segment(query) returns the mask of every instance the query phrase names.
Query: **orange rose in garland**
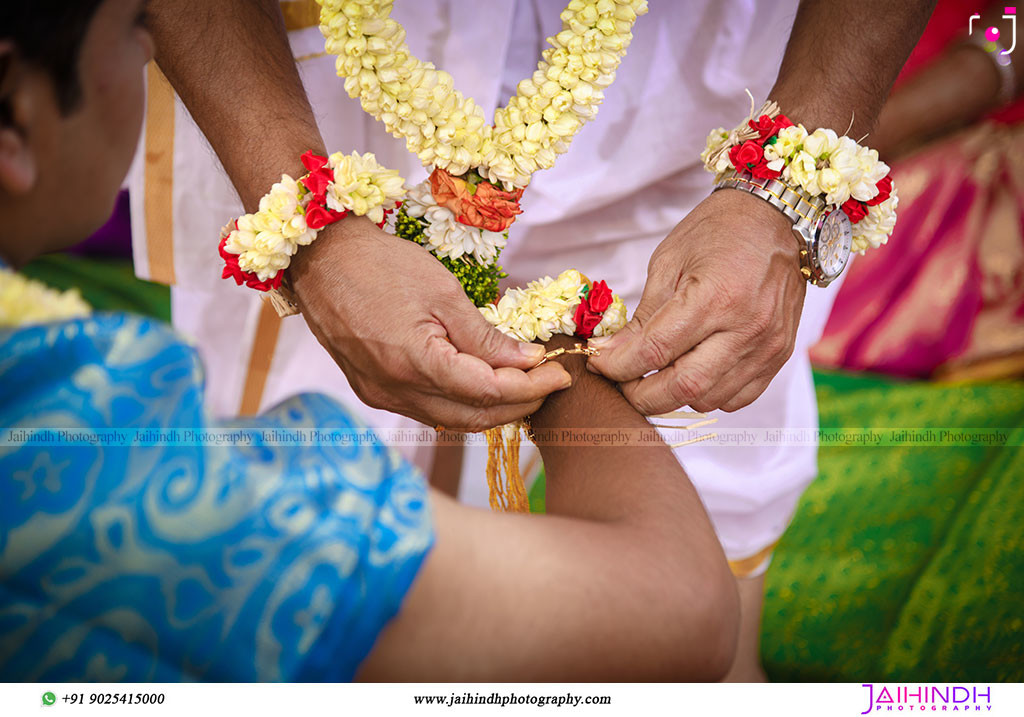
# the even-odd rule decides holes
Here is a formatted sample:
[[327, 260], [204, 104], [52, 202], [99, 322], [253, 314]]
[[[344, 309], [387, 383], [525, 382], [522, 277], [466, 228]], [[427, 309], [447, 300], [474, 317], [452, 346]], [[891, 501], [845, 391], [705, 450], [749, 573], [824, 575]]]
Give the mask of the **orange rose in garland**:
[[[430, 176], [431, 193], [438, 205], [449, 209], [460, 223], [493, 232], [505, 232], [514, 221], [516, 216], [522, 213], [519, 203], [523, 193], [521, 188], [511, 192], [503, 191], [485, 180], [475, 181], [453, 176], [443, 169], [436, 167]], [[468, 176], [478, 179], [471, 172]]]

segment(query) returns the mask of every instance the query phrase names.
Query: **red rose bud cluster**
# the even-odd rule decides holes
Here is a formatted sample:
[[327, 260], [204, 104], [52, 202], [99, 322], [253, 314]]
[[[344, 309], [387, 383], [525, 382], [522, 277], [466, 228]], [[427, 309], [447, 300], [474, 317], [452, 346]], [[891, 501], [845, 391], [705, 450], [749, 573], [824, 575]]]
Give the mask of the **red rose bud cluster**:
[[312, 151], [308, 151], [300, 158], [308, 174], [298, 181], [311, 193], [313, 199], [306, 209], [306, 223], [309, 228], [318, 230], [347, 216], [347, 211], [336, 211], [327, 207], [326, 196], [327, 187], [334, 181], [334, 173], [329, 165], [328, 158], [316, 155]]
[[[313, 197], [305, 209], [306, 226], [317, 231], [347, 216], [348, 211], [336, 211], [327, 207], [326, 193], [329, 186], [334, 180], [334, 173], [327, 158], [308, 151], [301, 156], [301, 160], [308, 174], [298, 181]], [[219, 245], [219, 253], [225, 263], [221, 277], [225, 279], [234, 279], [237, 285], [245, 284], [247, 287], [261, 291], [279, 290], [283, 279], [284, 270], [279, 271], [276, 275], [265, 280], [260, 280], [256, 274], [242, 270], [239, 264], [239, 256], [225, 250], [228, 234], [224, 234]], [[233, 228], [238, 229], [237, 219]]]
[[749, 172], [754, 178], [775, 179], [781, 175], [781, 170], [775, 170], [770, 168], [764, 152], [764, 146], [774, 144], [780, 130], [794, 125], [785, 115], [780, 114], [775, 119], [763, 114], [757, 121], [749, 120], [748, 124], [750, 128], [758, 132], [759, 138], [746, 141], [733, 147], [729, 152], [729, 158], [736, 170], [742, 172]]
[[592, 338], [594, 329], [601, 323], [605, 312], [613, 302], [613, 295], [605, 281], [601, 280], [593, 284], [588, 293], [578, 305], [574, 315], [574, 320], [576, 327], [575, 335], [580, 338], [587, 339]]
[[880, 204], [890, 198], [892, 190], [893, 181], [890, 173], [877, 183], [878, 193], [875, 197], [865, 202], [858, 201], [852, 197], [842, 204], [841, 208], [848, 216], [852, 224], [860, 222], [863, 218], [867, 216], [869, 208]]

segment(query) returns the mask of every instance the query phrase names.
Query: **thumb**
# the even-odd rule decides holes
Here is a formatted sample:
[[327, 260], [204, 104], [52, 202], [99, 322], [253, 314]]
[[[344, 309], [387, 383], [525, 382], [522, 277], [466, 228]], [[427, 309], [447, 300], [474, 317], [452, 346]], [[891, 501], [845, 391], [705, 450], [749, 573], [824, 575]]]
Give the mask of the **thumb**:
[[449, 308], [445, 315], [439, 317], [451, 342], [460, 353], [465, 353], [479, 358], [494, 368], [508, 367], [524, 369], [530, 369], [543, 359], [546, 352], [542, 345], [522, 342], [506, 335], [491, 325], [474, 305], [467, 300]]
[[587, 344], [601, 353], [588, 359], [587, 367], [591, 372], [601, 374], [612, 380], [624, 381], [639, 377], [642, 373], [631, 375], [638, 369], [634, 364], [634, 353], [644, 340], [644, 331], [649, 327], [665, 304], [672, 299], [672, 292], [653, 287], [649, 281], [645, 288], [640, 301], [629, 322], [622, 329], [611, 336], [592, 339]]
[[[642, 334], [643, 328], [671, 293], [654, 287], [650, 280], [645, 286], [641, 299], [630, 319], [625, 326], [613, 335], [589, 339], [588, 346], [607, 354]], [[594, 365], [588, 361], [588, 366], [594, 371]], [[600, 359], [595, 363], [600, 364]]]

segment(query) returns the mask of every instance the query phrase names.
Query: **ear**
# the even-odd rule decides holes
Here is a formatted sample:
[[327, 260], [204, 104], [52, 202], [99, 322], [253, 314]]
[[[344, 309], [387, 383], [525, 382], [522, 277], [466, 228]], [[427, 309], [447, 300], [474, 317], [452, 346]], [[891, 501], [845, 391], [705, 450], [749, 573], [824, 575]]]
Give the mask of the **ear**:
[[34, 104], [14, 46], [8, 42], [0, 42], [0, 191], [13, 195], [24, 195], [31, 191], [38, 177], [36, 158], [28, 139], [28, 133], [25, 129], [31, 119], [31, 109]]

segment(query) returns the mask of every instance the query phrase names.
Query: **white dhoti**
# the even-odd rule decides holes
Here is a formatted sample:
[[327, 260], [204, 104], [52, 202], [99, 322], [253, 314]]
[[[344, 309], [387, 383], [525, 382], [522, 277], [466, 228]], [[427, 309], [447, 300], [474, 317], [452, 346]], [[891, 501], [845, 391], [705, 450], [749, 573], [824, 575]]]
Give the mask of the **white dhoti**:
[[[500, 259], [513, 286], [572, 267], [608, 283], [633, 309], [640, 299], [652, 250], [711, 189], [711, 179], [700, 166], [699, 155], [711, 128], [735, 126], [750, 110], [745, 88], [761, 101], [774, 83], [798, 0], [677, 0], [651, 3], [651, 12], [636, 23], [634, 41], [596, 119], [585, 127], [553, 170], [537, 174], [524, 196], [524, 212], [511, 230], [509, 246]], [[343, 375], [298, 316], [280, 321], [258, 293], [220, 279], [221, 263], [216, 250], [221, 225], [243, 210], [207, 142], [157, 73], [151, 71], [149, 108], [143, 150], [131, 176], [133, 227], [138, 275], [172, 284], [174, 325], [195, 339], [206, 362], [211, 405], [222, 414], [253, 413], [300, 391], [323, 391], [361, 410], [366, 423], [383, 431], [419, 425], [409, 419], [361, 406]], [[405, 25], [412, 51], [452, 74], [459, 89], [490, 109], [507, 99], [517, 81], [533, 73], [545, 37], [559, 31], [564, 0], [492, 0], [485, 11], [475, 0], [410, 0], [396, 3], [393, 16]], [[758, 560], [783, 533], [802, 491], [817, 474], [816, 444], [788, 445], [784, 442], [724, 448], [709, 442], [678, 448], [678, 455], [702, 497], [730, 560]], [[371, 151], [413, 183], [426, 176], [422, 167], [345, 93], [317, 28], [308, 26], [311, 0], [281, 3], [292, 22], [291, 44], [329, 150]], [[715, 411], [716, 429], [817, 429], [817, 409], [807, 350], [822, 332], [836, 289], [809, 289], [794, 355], [761, 397], [750, 406], [730, 415]], [[465, 462], [461, 496], [470, 503], [487, 504], [482, 450], [470, 448]], [[429, 470], [432, 445], [403, 447], [414, 461]]]

